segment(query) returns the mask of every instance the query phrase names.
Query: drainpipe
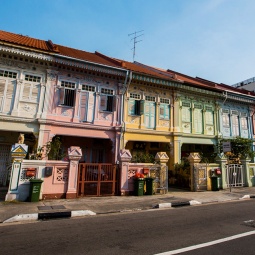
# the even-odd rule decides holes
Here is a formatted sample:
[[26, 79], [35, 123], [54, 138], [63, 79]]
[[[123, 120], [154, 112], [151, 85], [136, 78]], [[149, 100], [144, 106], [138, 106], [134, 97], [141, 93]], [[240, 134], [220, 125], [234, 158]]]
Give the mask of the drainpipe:
[[[123, 137], [125, 132], [126, 127], [125, 125], [125, 121], [123, 120], [124, 112], [124, 97], [129, 87], [132, 80], [132, 71], [127, 71], [126, 76], [125, 82], [124, 84], [124, 88], [126, 85], [126, 88], [124, 92], [123, 92], [121, 104], [122, 108], [121, 115], [121, 126], [122, 124], [121, 133], [121, 137]], [[122, 147], [124, 147], [124, 143], [123, 141]]]
[[227, 95], [227, 90], [225, 95], [223, 91], [223, 97], [224, 95], [225, 99], [223, 103], [223, 105], [224, 105], [226, 101], [228, 96]]

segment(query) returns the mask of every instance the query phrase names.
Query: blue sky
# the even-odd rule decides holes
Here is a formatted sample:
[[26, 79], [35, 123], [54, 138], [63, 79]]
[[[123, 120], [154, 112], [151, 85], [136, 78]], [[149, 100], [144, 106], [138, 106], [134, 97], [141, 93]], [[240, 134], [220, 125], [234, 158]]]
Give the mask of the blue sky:
[[128, 34], [143, 30], [143, 35], [136, 40], [143, 40], [136, 44], [136, 61], [149, 65], [172, 70], [195, 77], [200, 77], [217, 82], [221, 82], [230, 85], [255, 76], [254, 64], [255, 60], [255, 49], [254, 45], [255, 37], [255, 0], [250, 0], [1, 0], [1, 6], [2, 10], [0, 18], [0, 30], [21, 34], [44, 40], [51, 39], [54, 43], [91, 52], [98, 51], [109, 56], [133, 62], [133, 44], [131, 38]]

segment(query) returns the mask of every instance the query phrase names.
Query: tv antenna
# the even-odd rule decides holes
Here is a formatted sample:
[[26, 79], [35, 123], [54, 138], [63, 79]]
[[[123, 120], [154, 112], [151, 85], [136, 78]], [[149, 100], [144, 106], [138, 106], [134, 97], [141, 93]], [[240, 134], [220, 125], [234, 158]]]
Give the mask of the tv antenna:
[[145, 34], [138, 34], [140, 33], [144, 31], [145, 30], [139, 30], [141, 31], [136, 31], [133, 33], [127, 35], [130, 36], [134, 36], [131, 38], [131, 42], [133, 39], [133, 44], [134, 44], [133, 48], [130, 50], [133, 50], [133, 61], [134, 63], [136, 49], [136, 45], [137, 43], [143, 41], [141, 40], [137, 41], [137, 38], [142, 36], [143, 35]]

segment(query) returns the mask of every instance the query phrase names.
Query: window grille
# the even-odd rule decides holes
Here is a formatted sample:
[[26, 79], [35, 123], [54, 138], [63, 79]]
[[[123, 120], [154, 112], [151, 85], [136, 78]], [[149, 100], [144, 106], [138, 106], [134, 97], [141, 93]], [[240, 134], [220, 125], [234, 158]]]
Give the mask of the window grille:
[[82, 85], [82, 90], [84, 91], [95, 92], [95, 87], [94, 86], [86, 85]]
[[27, 81], [36, 82], [40, 82], [41, 81], [41, 77], [32, 75], [25, 75], [25, 80]]
[[185, 107], [190, 107], [190, 103], [186, 102], [182, 102], [182, 106]]
[[165, 98], [160, 98], [160, 103], [166, 104], [170, 104], [170, 100]]
[[76, 91], [75, 90], [76, 84], [72, 82], [65, 81], [61, 81], [60, 96], [60, 104], [64, 106], [68, 106], [73, 107], [75, 102], [75, 95]]
[[0, 76], [3, 77], [13, 78], [17, 78], [17, 73], [9, 71], [1, 70], [0, 71]]
[[102, 88], [101, 89], [101, 93], [104, 94], [109, 95], [113, 95], [114, 93], [113, 94], [114, 91], [110, 89]]
[[130, 98], [137, 99], [141, 99], [141, 95], [140, 94], [130, 93]]
[[145, 100], [148, 101], [156, 102], [155, 101], [155, 97], [149, 96], [145, 96]]

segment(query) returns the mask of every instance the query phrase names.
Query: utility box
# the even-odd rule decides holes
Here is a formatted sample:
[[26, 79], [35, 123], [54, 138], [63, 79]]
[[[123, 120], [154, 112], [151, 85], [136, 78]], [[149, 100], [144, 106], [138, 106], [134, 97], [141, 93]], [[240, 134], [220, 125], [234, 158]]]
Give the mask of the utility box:
[[45, 167], [44, 176], [47, 177], [51, 176], [52, 175], [53, 167]]

